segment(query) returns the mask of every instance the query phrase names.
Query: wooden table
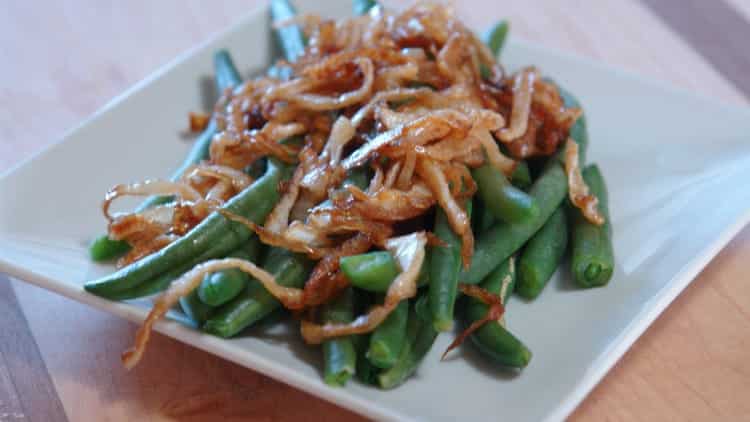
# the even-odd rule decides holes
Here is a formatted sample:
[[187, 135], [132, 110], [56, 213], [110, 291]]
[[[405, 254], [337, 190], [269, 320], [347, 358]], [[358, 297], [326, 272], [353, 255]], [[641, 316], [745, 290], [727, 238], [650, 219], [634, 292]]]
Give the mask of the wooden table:
[[[354, 420], [360, 417], [254, 372], [157, 335], [140, 367], [127, 373], [119, 364], [119, 355], [132, 339], [134, 325], [17, 281], [0, 281], [0, 421], [99, 420]], [[5, 2], [0, 21], [0, 172], [44, 147], [130, 85], [227, 24], [259, 1], [227, 0], [212, 3], [180, 0], [112, 2], [72, 0], [52, 2]], [[573, 420], [750, 420], [750, 288], [745, 271], [750, 260], [750, 229], [745, 230], [725, 248], [631, 349], [573, 415]], [[511, 17], [514, 35], [593, 58], [733, 104], [746, 105], [750, 87], [750, 53], [745, 45], [750, 37], [750, 4], [743, 0], [597, 1], [492, 1], [461, 2], [457, 9], [473, 27], [484, 28], [499, 16]]]

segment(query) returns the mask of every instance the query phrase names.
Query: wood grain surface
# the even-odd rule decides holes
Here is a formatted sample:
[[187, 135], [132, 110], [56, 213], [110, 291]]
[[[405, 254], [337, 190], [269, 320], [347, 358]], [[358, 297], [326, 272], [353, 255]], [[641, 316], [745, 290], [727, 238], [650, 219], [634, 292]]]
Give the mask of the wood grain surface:
[[[130, 343], [135, 328], [132, 324], [37, 288], [0, 278], [0, 421], [202, 420], [360, 420], [361, 417], [266, 377], [157, 334], [141, 366], [128, 373], [119, 364], [119, 353]], [[0, 173], [43, 148], [116, 95], [180, 53], [228, 25], [261, 0], [183, 1], [179, 0], [110, 2], [92, 0], [5, 2], [0, 17]], [[725, 248], [640, 339], [574, 413], [572, 420], [750, 420], [750, 284], [745, 273], [750, 257], [750, 229], [746, 229]], [[512, 19], [513, 35], [595, 59], [729, 103], [746, 106], [750, 88], [750, 71], [747, 47], [750, 7], [744, 0], [713, 2], [670, 0], [623, 1], [567, 0], [503, 1], [479, 0], [455, 3], [458, 11], [474, 28], [483, 28], [500, 16]]]

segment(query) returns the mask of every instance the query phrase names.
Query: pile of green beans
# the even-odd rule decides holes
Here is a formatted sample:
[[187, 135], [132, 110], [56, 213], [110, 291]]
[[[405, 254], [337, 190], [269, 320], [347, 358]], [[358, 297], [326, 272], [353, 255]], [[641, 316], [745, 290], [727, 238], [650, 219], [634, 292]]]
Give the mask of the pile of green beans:
[[[562, 151], [538, 165], [521, 160], [509, 177], [489, 164], [471, 170], [478, 194], [464, 203], [476, 241], [470, 265], [464, 267], [461, 252], [462, 239], [453, 230], [443, 209], [436, 207], [434, 221], [427, 224], [435, 235], [421, 269], [416, 297], [399, 302], [385, 320], [370, 333], [327, 339], [322, 344], [324, 382], [334, 387], [344, 386], [353, 376], [364, 383], [386, 389], [397, 387], [415, 373], [441, 332], [452, 330], [456, 313], [465, 327], [485, 318], [490, 306], [475, 297], [461, 297], [459, 283], [475, 284], [499, 298], [506, 312], [499, 320], [486, 322], [469, 335], [470, 343], [491, 362], [514, 371], [528, 366], [533, 353], [508, 327], [505, 317], [512, 292], [529, 301], [539, 296], [569, 252], [571, 277], [577, 286], [585, 288], [607, 285], [615, 269], [607, 190], [600, 169], [594, 164], [586, 166], [585, 150], [589, 140], [584, 115], [573, 124], [569, 135], [579, 146], [579, 156], [584, 180], [599, 201], [598, 206], [607, 223], [596, 227], [569, 203]], [[83, 287], [90, 293], [113, 300], [126, 300], [157, 294], [196, 265], [214, 258], [233, 257], [257, 263], [282, 286], [303, 289], [314, 263], [305, 256], [279, 247], [265, 247], [248, 228], [214, 212], [181, 238], [157, 252], [100, 279], [88, 282]], [[257, 280], [236, 268], [207, 274], [197, 288], [180, 300], [181, 309], [200, 330], [219, 337], [230, 338], [284, 308]], [[349, 285], [319, 310], [322, 323], [348, 323], [369, 307], [382, 303], [402, 269], [389, 251], [377, 250], [340, 258], [338, 264]], [[256, 180], [221, 207], [225, 210], [261, 224], [280, 198], [279, 186], [290, 177], [293, 169], [273, 159], [266, 159], [264, 168], [253, 169]], [[302, 28], [292, 23], [276, 29], [276, 38], [284, 59], [291, 63], [304, 54], [306, 41]], [[222, 49], [214, 55], [215, 80], [219, 92], [242, 81], [227, 51]], [[212, 120], [172, 179], [177, 181], [187, 168], [205, 159], [217, 126]], [[102, 236], [94, 241], [90, 249], [91, 258], [98, 261], [116, 257], [128, 251], [129, 244]], [[509, 29], [508, 21], [500, 21], [485, 34], [484, 41], [496, 57], [502, 51]], [[271, 0], [271, 16], [274, 22], [286, 21], [296, 14], [288, 0]], [[365, 190], [370, 178], [367, 168], [352, 169], [339, 189], [351, 184]], [[372, 0], [352, 0], [357, 15], [365, 15], [379, 5]], [[136, 211], [172, 201], [171, 197], [149, 197]], [[558, 87], [566, 107], [581, 107], [577, 99], [568, 91]], [[282, 62], [271, 72], [279, 76], [291, 67]], [[493, 76], [489, 66], [480, 69], [484, 78]]]

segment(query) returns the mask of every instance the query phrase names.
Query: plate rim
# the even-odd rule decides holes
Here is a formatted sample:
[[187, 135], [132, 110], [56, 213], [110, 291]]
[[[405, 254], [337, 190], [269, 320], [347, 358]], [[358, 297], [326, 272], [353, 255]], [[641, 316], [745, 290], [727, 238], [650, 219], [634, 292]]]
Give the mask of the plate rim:
[[[750, 221], [750, 208], [723, 229], [714, 241], [706, 245], [687, 262], [661, 287], [599, 356], [588, 372], [545, 416], [544, 420], [562, 420], [568, 417], [653, 322], [718, 254]], [[388, 420], [414, 420], [408, 415], [330, 386], [247, 350], [239, 352], [227, 346], [226, 340], [204, 334], [173, 320], [161, 320], [153, 327], [157, 332], [265, 375], [291, 386], [365, 416]], [[0, 181], [4, 181], [15, 173], [44, 156], [53, 152], [81, 130], [111, 111], [130, 96], [144, 89], [194, 55], [209, 48], [215, 43], [244, 27], [258, 14], [268, 12], [267, 4], [253, 7], [226, 27], [209, 35], [206, 39], [190, 47], [107, 101], [103, 105], [42, 148], [0, 173]], [[0, 257], [0, 271], [15, 279], [43, 288], [83, 304], [139, 324], [145, 319], [148, 310], [123, 302], [114, 302], [92, 295], [81, 288], [38, 273]], [[559, 50], [511, 35], [509, 42], [553, 56], [577, 62], [620, 77], [656, 88], [672, 95], [701, 101], [709, 105], [733, 112], [750, 114], [750, 108], [692, 92], [687, 89], [646, 77], [632, 70], [620, 68], [592, 58], [567, 51]], [[742, 93], [742, 98], [750, 103], [750, 97]]]

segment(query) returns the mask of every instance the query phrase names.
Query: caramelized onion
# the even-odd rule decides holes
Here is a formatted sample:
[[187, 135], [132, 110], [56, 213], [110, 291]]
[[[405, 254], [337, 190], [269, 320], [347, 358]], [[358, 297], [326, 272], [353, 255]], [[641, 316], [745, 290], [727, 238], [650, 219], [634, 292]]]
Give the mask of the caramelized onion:
[[469, 220], [467, 214], [455, 200], [451, 194], [449, 185], [443, 172], [437, 163], [427, 158], [417, 159], [416, 171], [430, 189], [440, 205], [445, 212], [448, 220], [455, 233], [462, 235], [469, 229]]
[[369, 102], [358, 110], [351, 120], [352, 124], [355, 128], [360, 126], [361, 123], [370, 116], [375, 109], [377, 105], [389, 101], [401, 101], [410, 98], [416, 98], [430, 93], [431, 91], [426, 88], [400, 88], [391, 90], [380, 92], [373, 96]]
[[189, 127], [191, 132], [200, 132], [204, 130], [208, 126], [210, 119], [210, 115], [203, 113], [189, 112]]
[[108, 191], [102, 204], [102, 212], [109, 222], [113, 221], [113, 217], [110, 215], [109, 210], [111, 203], [115, 199], [122, 196], [140, 196], [163, 195], [174, 195], [187, 201], [200, 201], [202, 198], [199, 192], [190, 186], [184, 183], [174, 182], [159, 180], [148, 180], [146, 181], [127, 185], [121, 184], [115, 186]]
[[381, 221], [400, 221], [415, 217], [422, 214], [435, 204], [434, 196], [424, 183], [416, 181], [408, 191], [393, 189], [380, 189], [373, 193], [367, 194], [361, 191], [355, 186], [348, 186], [349, 191], [353, 194], [353, 200], [344, 206], [353, 212], [366, 218]]
[[284, 98], [307, 110], [320, 111], [332, 110], [349, 106], [363, 101], [370, 93], [373, 87], [374, 75], [374, 67], [370, 59], [354, 59], [354, 63], [358, 65], [364, 75], [364, 79], [361, 86], [357, 90], [345, 93], [335, 97], [330, 97], [314, 94], [300, 94]]
[[513, 104], [511, 114], [510, 127], [498, 130], [498, 137], [505, 142], [510, 142], [526, 133], [529, 118], [535, 81], [538, 77], [538, 72], [533, 68], [526, 68], [517, 73], [514, 77], [513, 81]]
[[589, 192], [589, 188], [583, 179], [579, 165], [578, 145], [572, 138], [568, 138], [565, 148], [565, 169], [568, 181], [569, 197], [574, 206], [578, 208], [586, 219], [593, 224], [598, 225], [604, 224], [605, 220], [597, 206], [599, 201], [597, 197]]

